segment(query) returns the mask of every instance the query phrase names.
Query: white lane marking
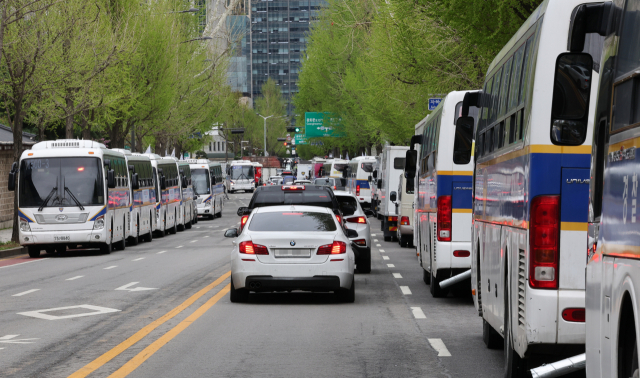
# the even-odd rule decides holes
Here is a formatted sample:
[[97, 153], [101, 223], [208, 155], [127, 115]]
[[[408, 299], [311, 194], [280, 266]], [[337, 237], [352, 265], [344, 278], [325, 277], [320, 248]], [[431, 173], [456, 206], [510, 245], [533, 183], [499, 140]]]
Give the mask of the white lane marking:
[[379, 249], [379, 252], [383, 253], [386, 251], [383, 249]]
[[162, 254], [168, 251], [160, 251], [156, 254]]
[[212, 226], [207, 227], [210, 228], [212, 228]]
[[376, 247], [381, 247], [381, 244], [376, 244]]
[[127, 284], [115, 289], [115, 290], [130, 291], [141, 291], [152, 290], [156, 290], [156, 288], [148, 288], [144, 287], [128, 288], [130, 287], [139, 283], [140, 282], [132, 282], [128, 284]]
[[394, 268], [396, 266], [393, 264], [388, 264], [386, 265], [390, 268]]
[[203, 237], [207, 238], [210, 236], [207, 235]]
[[1, 267], [0, 268], [0, 269], [5, 268], [12, 267], [29, 263], [41, 261], [49, 258], [39, 258], [41, 259], [37, 259], [20, 263], [9, 265]]
[[[38, 340], [38, 338], [19, 339], [15, 339], [15, 338], [20, 335], [6, 335], [2, 337], [0, 337], [0, 343], [15, 344], [24, 344], [33, 343], [33, 342], [29, 340]], [[0, 349], [4, 349], [5, 348], [0, 348]]]
[[199, 226], [194, 227], [198, 229], [201, 227]]
[[383, 260], [389, 260], [389, 257], [387, 256], [382, 256]]
[[376, 242], [380, 241], [377, 239], [372, 240], [375, 242]]
[[32, 293], [41, 290], [39, 289], [33, 289], [26, 291], [13, 295], [11, 296], [17, 297]]
[[198, 240], [194, 240], [190, 241], [190, 243], [198, 242], [196, 241]]
[[401, 279], [402, 277], [403, 276], [399, 273], [393, 273], [393, 277], [397, 279]]
[[376, 236], [376, 234], [371, 234], [371, 236]]
[[412, 312], [414, 316], [414, 318], [419, 319], [426, 319], [426, 316], [420, 307], [411, 307]]
[[176, 248], [181, 248], [184, 246], [181, 245], [174, 248], [178, 249]]
[[[121, 310], [85, 304], [86, 305], [80, 305], [55, 308], [33, 311], [18, 313], [20, 315], [28, 316], [41, 319], [48, 320], [53, 320], [64, 319], [87, 316], [105, 314], [107, 313], [120, 312]], [[45, 314], [45, 312], [59, 311], [73, 309], [81, 309], [93, 310], [91, 312], [87, 312], [75, 314], [60, 316]]]
[[107, 270], [112, 269], [118, 266], [110, 266], [103, 269]]
[[142, 258], [138, 258], [131, 261], [139, 261], [143, 259], [144, 259], [144, 257], [140, 257]]
[[68, 281], [70, 281], [78, 279], [83, 277], [85, 276], [76, 276], [71, 278], [65, 279]]
[[438, 338], [439, 339], [428, 339], [429, 342], [434, 349], [438, 352], [438, 356], [446, 357], [450, 357], [451, 355], [442, 340]]
[[412, 294], [411, 291], [408, 286], [400, 286], [401, 291], [403, 294], [404, 295], [410, 295]]

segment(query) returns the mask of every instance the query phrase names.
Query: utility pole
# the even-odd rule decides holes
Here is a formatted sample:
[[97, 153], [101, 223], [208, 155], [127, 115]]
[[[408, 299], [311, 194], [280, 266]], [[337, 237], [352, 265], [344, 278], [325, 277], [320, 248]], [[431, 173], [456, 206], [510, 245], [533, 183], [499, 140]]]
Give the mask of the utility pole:
[[269, 118], [273, 117], [275, 115], [271, 115], [266, 117], [256, 113], [258, 115], [263, 118], [264, 122], [264, 156], [267, 156], [266, 135], [266, 120]]

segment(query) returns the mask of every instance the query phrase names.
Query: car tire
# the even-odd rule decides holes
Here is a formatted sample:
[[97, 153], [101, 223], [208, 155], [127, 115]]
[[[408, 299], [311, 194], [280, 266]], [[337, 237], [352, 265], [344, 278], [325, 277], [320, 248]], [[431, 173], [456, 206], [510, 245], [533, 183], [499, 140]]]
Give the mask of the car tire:
[[448, 289], [444, 289], [440, 288], [440, 278], [439, 280], [436, 273], [435, 277], [433, 273], [433, 268], [431, 271], [430, 286], [430, 291], [432, 295], [434, 298], [438, 298], [445, 297], [448, 293]]
[[29, 246], [28, 249], [28, 253], [30, 258], [36, 258], [40, 257], [41, 251], [40, 247], [36, 246]]
[[358, 260], [356, 265], [358, 272], [359, 273], [363, 273], [367, 274], [371, 272], [371, 249], [367, 249], [364, 253], [362, 253]]
[[392, 237], [390, 236], [384, 236], [384, 241], [388, 242], [391, 241]]
[[483, 319], [483, 341], [488, 349], [498, 349], [502, 347], [504, 342], [502, 337], [487, 321]]
[[249, 296], [249, 291], [245, 289], [236, 289], [234, 286], [233, 279], [231, 279], [230, 290], [230, 301], [233, 303], [244, 303], [248, 302]]
[[335, 293], [337, 297], [339, 302], [346, 303], [354, 303], [355, 299], [355, 277], [352, 282], [351, 287], [348, 289], [342, 289], [338, 291]]
[[405, 235], [401, 235], [399, 239], [400, 246], [403, 248], [408, 248], [409, 246], [409, 238]]
[[426, 285], [430, 285], [431, 283], [431, 277], [430, 273], [429, 273], [423, 268], [422, 267], [423, 273], [423, 280]]

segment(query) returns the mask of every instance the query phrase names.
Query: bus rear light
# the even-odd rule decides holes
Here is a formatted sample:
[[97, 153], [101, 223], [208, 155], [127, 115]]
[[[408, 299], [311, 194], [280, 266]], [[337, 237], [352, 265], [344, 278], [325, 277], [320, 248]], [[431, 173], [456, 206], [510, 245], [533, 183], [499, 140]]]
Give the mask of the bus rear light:
[[560, 196], [538, 196], [531, 201], [529, 240], [529, 254], [530, 258], [529, 283], [532, 288], [545, 289], [558, 289], [559, 244], [560, 206]]
[[240, 243], [239, 248], [239, 252], [244, 254], [265, 255], [269, 255], [268, 250], [266, 246], [254, 244], [253, 245], [252, 241], [245, 241]]
[[451, 241], [452, 213], [452, 197], [448, 195], [446, 196], [440, 196], [437, 201], [437, 237], [438, 241]]
[[407, 225], [411, 224], [409, 222], [409, 217], [405, 216], [402, 216], [401, 219], [401, 225]]
[[393, 217], [394, 216], [389, 216], [388, 219], [388, 221], [393, 222], [397, 222], [397, 218], [398, 218], [397, 216]]
[[354, 195], [359, 196], [360, 194], [360, 185], [356, 185], [356, 194]]
[[562, 317], [565, 321], [572, 322], [580, 322], [584, 323], [585, 321], [585, 308], [567, 308], [562, 311]]
[[342, 254], [346, 253], [346, 243], [338, 241], [335, 241], [331, 244], [323, 245], [318, 248], [317, 255], [325, 255]]
[[456, 257], [469, 257], [470, 255], [470, 251], [462, 250], [457, 250], [453, 252], [453, 256]]
[[359, 217], [346, 218], [346, 222], [353, 223], [365, 224], [366, 222], [366, 218], [361, 216]]

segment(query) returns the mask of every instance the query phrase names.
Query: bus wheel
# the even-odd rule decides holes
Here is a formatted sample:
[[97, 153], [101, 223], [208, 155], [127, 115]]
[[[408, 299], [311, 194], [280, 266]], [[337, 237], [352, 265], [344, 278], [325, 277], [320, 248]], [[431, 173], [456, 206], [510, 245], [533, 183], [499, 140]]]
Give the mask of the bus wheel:
[[28, 253], [30, 258], [37, 258], [40, 256], [41, 250], [39, 246], [28, 246]]
[[433, 263], [432, 265], [430, 282], [430, 291], [433, 297], [436, 298], [445, 297], [448, 293], [448, 289], [442, 289], [439, 284], [441, 280], [437, 278], [437, 272], [435, 276], [434, 277], [433, 270]]
[[496, 331], [494, 329], [487, 321], [483, 319], [483, 341], [488, 349], [499, 349], [501, 345], [504, 341], [502, 339], [501, 335]]
[[632, 301], [628, 293], [624, 294], [620, 312], [619, 329], [626, 332], [620, 332], [617, 347], [618, 377], [631, 378], [639, 376], [638, 363], [638, 353], [635, 328], [635, 319]]
[[[504, 350], [504, 361], [505, 365], [504, 370], [504, 378], [517, 378], [526, 377], [527, 369], [527, 361], [519, 356], [512, 346], [512, 334], [510, 322], [510, 318], [509, 297], [508, 289], [504, 289], [504, 336], [503, 340]], [[505, 287], [507, 287], [506, 283], [507, 283], [505, 278]]]
[[[126, 247], [126, 239], [124, 231], [124, 225], [123, 228], [123, 237], [120, 241], [116, 243], [116, 248], [122, 251], [124, 251]], [[126, 220], [127, 219], [123, 220], [123, 225], [125, 224]]]
[[431, 277], [430, 273], [428, 273], [423, 267], [423, 280], [425, 284], [430, 285], [431, 283]]
[[177, 232], [177, 214], [178, 213], [174, 212], [174, 224], [169, 231], [171, 235], [172, 234], [176, 234]]
[[109, 254], [111, 253], [113, 249], [113, 244], [112, 246], [113, 240], [113, 224], [111, 224], [111, 237], [108, 242], [106, 242], [102, 245], [100, 247], [100, 252], [104, 254]]
[[137, 222], [136, 232], [135, 236], [131, 236], [129, 241], [130, 243], [130, 245], [134, 246], [138, 245], [140, 236], [140, 226], [139, 219], [138, 217]]
[[163, 237], [165, 236], [167, 232], [166, 227], [166, 214], [165, 212], [163, 223], [162, 221], [162, 226], [163, 226], [158, 232], [158, 236], [162, 238]]

